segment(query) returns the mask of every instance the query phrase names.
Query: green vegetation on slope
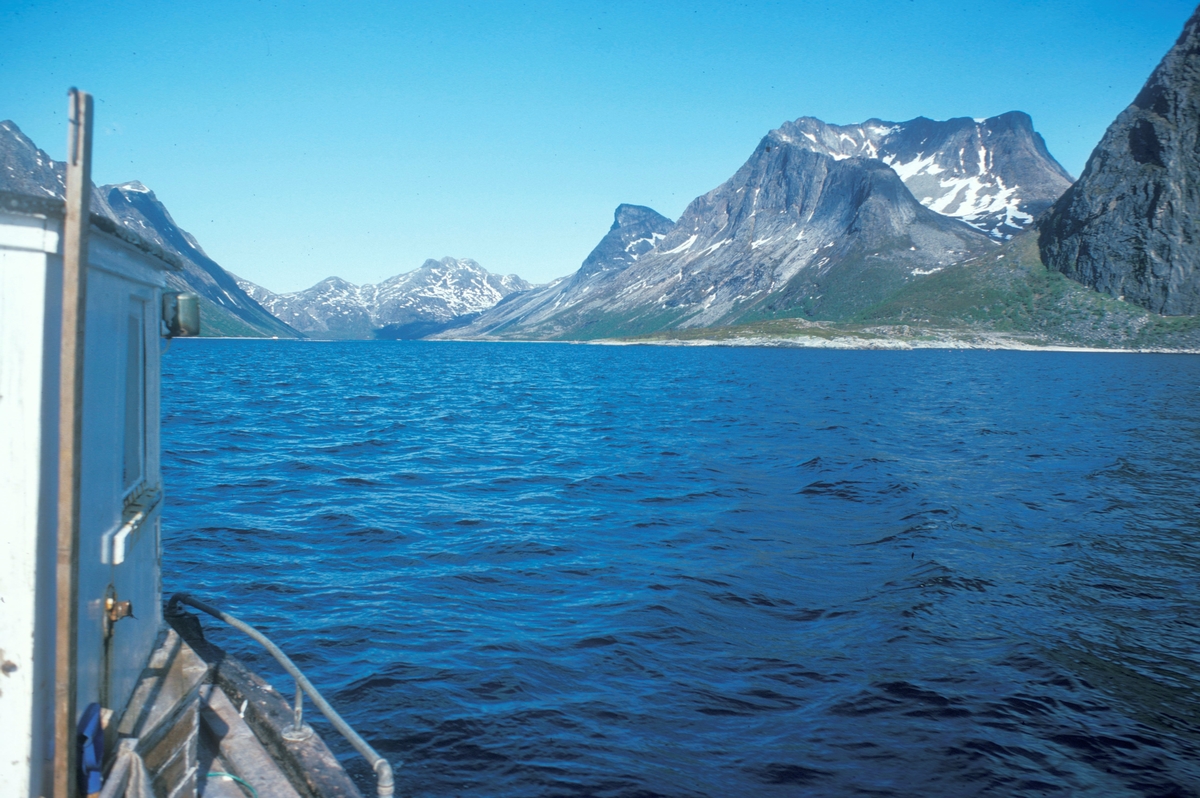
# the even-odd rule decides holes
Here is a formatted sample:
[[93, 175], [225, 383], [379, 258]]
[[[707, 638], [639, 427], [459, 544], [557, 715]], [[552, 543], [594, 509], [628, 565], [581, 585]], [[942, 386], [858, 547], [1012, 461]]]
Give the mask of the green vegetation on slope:
[[985, 331], [1033, 336], [1048, 343], [1127, 348], [1200, 348], [1200, 320], [1195, 317], [1163, 317], [1134, 305], [1097, 292], [1045, 267], [1038, 252], [1036, 233], [1028, 233], [1013, 239], [994, 253], [952, 266], [907, 284], [888, 299], [857, 315], [855, 322], [873, 324], [918, 324], [977, 332]]
[[640, 308], [624, 313], [612, 313], [591, 309], [569, 309], [540, 322], [535, 326], [510, 330], [519, 322], [509, 322], [490, 331], [488, 338], [508, 340], [588, 341], [623, 336], [648, 334], [674, 326], [695, 312], [690, 308], [662, 308], [653, 306], [649, 308]]
[[277, 336], [293, 338], [297, 337], [294, 332], [290, 334], [282, 323], [278, 325], [280, 329], [267, 332], [242, 320], [226, 309], [200, 294], [201, 337], [247, 337], [260, 338]]
[[[767, 339], [840, 339], [845, 345], [886, 345], [891, 342], [1002, 345], [1006, 342], [1038, 346], [1060, 345], [1102, 348], [1158, 349], [1200, 349], [1200, 317], [1162, 317], [1140, 307], [1091, 290], [1045, 267], [1038, 253], [1036, 233], [1026, 233], [985, 255], [911, 280], [864, 310], [853, 310], [853, 302], [837, 302], [837, 322], [807, 320], [801, 316], [812, 309], [801, 304], [743, 316], [736, 325], [663, 331], [635, 338], [636, 332], [625, 332], [626, 339], [660, 341]], [[867, 296], [876, 286], [856, 293], [857, 298]], [[856, 271], [857, 279], [866, 279], [870, 271]]]
[[[802, 270], [781, 290], [773, 293], [743, 309], [737, 308], [726, 318], [726, 323], [743, 324], [773, 319], [799, 318], [835, 322], [851, 322], [865, 307], [871, 307], [892, 296], [906, 284], [907, 271], [892, 257], [855, 251], [843, 258], [832, 273], [817, 277], [808, 269]], [[889, 241], [883, 249], [889, 253], [906, 250], [912, 243], [907, 239]]]

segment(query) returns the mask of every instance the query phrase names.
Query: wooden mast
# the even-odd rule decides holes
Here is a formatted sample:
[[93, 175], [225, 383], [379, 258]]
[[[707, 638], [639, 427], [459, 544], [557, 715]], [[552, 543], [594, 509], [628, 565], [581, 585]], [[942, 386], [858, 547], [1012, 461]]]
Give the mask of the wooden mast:
[[59, 403], [56, 604], [55, 738], [54, 743], [54, 797], [75, 798], [78, 788], [78, 754], [76, 742], [77, 645], [81, 448], [85, 318], [90, 215], [93, 96], [73, 88], [69, 92], [69, 129], [66, 171], [66, 198], [62, 245], [62, 302]]

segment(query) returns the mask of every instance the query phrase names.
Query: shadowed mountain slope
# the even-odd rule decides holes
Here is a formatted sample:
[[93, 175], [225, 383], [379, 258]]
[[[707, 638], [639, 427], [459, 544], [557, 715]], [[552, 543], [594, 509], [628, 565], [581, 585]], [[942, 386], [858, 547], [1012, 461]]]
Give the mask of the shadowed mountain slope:
[[[242, 291], [233, 277], [208, 256], [192, 236], [177, 226], [166, 208], [151, 191], [138, 181], [93, 187], [91, 212], [108, 217], [120, 226], [178, 256], [182, 264], [182, 271], [168, 273], [167, 282], [171, 289], [198, 293], [202, 304], [202, 331], [206, 335], [298, 337], [297, 332], [277, 319]], [[53, 160], [41, 150], [10, 121], [0, 122], [0, 189], [23, 194], [61, 199], [65, 196], [64, 164]]]
[[1047, 265], [1084, 284], [1166, 315], [1200, 315], [1200, 12], [1199, 8], [1131, 105], [1116, 118], [1092, 154], [1079, 180], [1056, 204], [1041, 224], [1041, 254]]

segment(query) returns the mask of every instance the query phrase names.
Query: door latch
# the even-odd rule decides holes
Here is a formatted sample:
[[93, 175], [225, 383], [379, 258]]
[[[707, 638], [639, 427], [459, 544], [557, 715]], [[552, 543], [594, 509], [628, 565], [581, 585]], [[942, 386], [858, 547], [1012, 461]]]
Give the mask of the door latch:
[[134, 618], [132, 606], [132, 602], [127, 600], [123, 601], [117, 600], [113, 595], [105, 599], [105, 610], [110, 624], [114, 624], [118, 621], [126, 617]]

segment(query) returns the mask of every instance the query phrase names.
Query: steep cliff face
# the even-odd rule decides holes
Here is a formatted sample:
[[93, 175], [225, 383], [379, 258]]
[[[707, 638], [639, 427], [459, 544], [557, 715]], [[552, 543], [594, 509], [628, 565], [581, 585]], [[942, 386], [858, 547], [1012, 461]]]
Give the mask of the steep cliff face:
[[1186, 23], [1184, 30], [1131, 105], [1111, 125], [1090, 158], [1081, 176], [1039, 225], [1041, 255], [1047, 265], [1086, 285], [1165, 315], [1200, 315], [1200, 8]]

